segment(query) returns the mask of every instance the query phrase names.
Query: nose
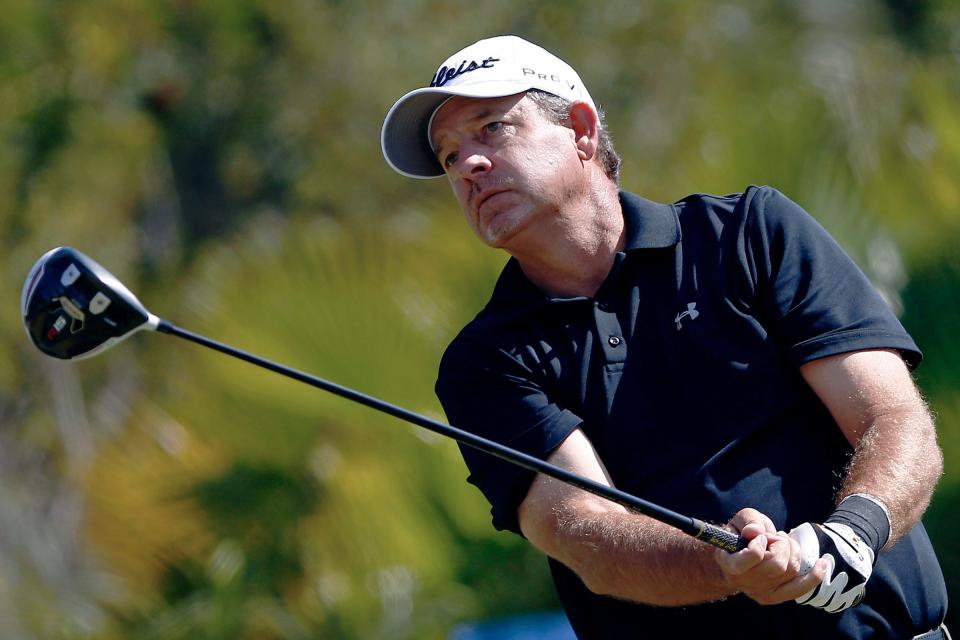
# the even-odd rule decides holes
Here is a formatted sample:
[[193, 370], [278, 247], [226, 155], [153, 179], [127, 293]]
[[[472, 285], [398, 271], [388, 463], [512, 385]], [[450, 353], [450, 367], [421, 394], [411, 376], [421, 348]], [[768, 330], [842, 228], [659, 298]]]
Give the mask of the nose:
[[492, 168], [492, 161], [488, 150], [481, 145], [475, 144], [469, 144], [461, 146], [458, 159], [454, 166], [455, 171], [460, 178], [467, 180], [472, 180], [489, 172]]

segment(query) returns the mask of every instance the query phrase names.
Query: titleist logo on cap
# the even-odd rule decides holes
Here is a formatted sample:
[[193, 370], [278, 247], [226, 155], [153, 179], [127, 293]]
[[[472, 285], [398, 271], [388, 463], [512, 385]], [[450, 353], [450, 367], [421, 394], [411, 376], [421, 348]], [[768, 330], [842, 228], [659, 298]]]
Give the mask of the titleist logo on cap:
[[463, 74], [483, 68], [493, 68], [495, 62], [499, 62], [499, 58], [489, 57], [480, 62], [464, 60], [457, 68], [442, 66], [438, 71], [434, 78], [430, 83], [430, 87], [441, 87], [453, 79]]

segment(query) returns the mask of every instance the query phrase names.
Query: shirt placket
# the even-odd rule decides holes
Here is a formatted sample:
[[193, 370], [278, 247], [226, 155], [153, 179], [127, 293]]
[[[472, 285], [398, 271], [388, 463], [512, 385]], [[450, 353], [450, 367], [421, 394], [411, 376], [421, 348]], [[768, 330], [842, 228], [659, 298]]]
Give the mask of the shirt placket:
[[619, 320], [609, 304], [602, 301], [595, 301], [593, 307], [594, 322], [599, 343], [603, 350], [604, 357], [606, 364], [621, 364], [625, 361], [627, 353], [627, 344]]

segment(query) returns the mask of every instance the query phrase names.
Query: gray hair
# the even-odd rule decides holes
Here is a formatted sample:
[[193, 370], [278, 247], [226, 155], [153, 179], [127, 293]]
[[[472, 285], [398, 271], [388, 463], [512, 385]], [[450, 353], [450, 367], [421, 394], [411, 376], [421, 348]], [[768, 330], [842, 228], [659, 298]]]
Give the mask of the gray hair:
[[[531, 89], [526, 94], [549, 120], [559, 125], [569, 125], [571, 101], [537, 89]], [[621, 163], [621, 159], [615, 150], [605, 120], [605, 113], [598, 107], [599, 127], [599, 142], [597, 152], [600, 161], [608, 178], [618, 185]]]

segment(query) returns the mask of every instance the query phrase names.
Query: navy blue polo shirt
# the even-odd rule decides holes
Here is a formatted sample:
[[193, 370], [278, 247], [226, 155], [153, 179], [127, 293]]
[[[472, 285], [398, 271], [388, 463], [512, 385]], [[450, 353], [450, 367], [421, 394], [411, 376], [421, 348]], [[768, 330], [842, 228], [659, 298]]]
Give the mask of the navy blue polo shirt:
[[[443, 355], [436, 390], [451, 424], [544, 459], [577, 427], [588, 436], [618, 488], [693, 517], [723, 523], [744, 506], [761, 510], [783, 531], [807, 521], [823, 521], [830, 513], [851, 450], [831, 416], [798, 374], [800, 364], [838, 353], [875, 348], [897, 349], [912, 368], [921, 361], [920, 351], [866, 277], [822, 227], [800, 207], [771, 187], [752, 187], [734, 196], [693, 195], [669, 206], [624, 193], [620, 195], [627, 235], [626, 245], [595, 297], [552, 298], [530, 283], [515, 260], [508, 261], [485, 308], [458, 335]], [[567, 567], [549, 560], [562, 604], [580, 638], [658, 637], [668, 633], [716, 633], [748, 624], [780, 638], [910, 637], [938, 626], [946, 612], [946, 592], [940, 567], [921, 524], [893, 548], [881, 553], [861, 605], [835, 615], [791, 603], [763, 608], [742, 595], [712, 604], [684, 607], [651, 607], [594, 595]], [[494, 527], [520, 533], [516, 510], [528, 491], [534, 474], [467, 447], [462, 447], [470, 478], [491, 503]]]

